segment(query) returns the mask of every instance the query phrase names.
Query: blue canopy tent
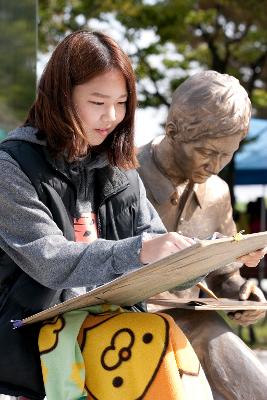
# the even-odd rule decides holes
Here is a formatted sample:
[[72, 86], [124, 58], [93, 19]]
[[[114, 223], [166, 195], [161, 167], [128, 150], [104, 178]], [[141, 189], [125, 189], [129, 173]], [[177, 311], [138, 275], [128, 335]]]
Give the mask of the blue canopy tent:
[[[252, 118], [251, 120], [249, 132], [247, 138], [252, 141], [244, 145], [237, 154], [235, 158], [235, 174], [234, 181], [235, 185], [262, 185], [262, 194], [260, 204], [260, 231], [266, 231], [266, 210], [265, 199], [266, 195], [265, 191], [267, 183], [267, 119], [262, 119]], [[260, 264], [260, 267], [257, 271], [257, 276], [260, 286], [262, 285], [262, 281], [265, 276], [265, 269], [263, 259]]]
[[237, 154], [235, 158], [235, 176], [234, 181], [235, 185], [262, 185], [263, 190], [262, 191], [261, 218], [261, 229], [262, 231], [266, 230], [266, 218], [265, 195], [265, 187], [267, 184], [267, 119], [262, 119], [252, 118], [251, 120], [249, 132], [246, 138], [252, 141], [244, 145], [244, 146]]
[[252, 118], [251, 120], [249, 132], [246, 138], [252, 141], [244, 145], [235, 157], [235, 176], [234, 181], [235, 185], [262, 185], [263, 190], [262, 191], [261, 218], [261, 229], [262, 231], [266, 230], [266, 218], [265, 195], [265, 187], [267, 184], [267, 119], [262, 119]]
[[0, 141], [4, 139], [6, 136], [6, 134], [4, 130], [0, 128]]
[[247, 138], [253, 140], [249, 143], [244, 145], [235, 157], [235, 185], [249, 185], [254, 184], [267, 185], [267, 119], [262, 119], [252, 118], [251, 120], [249, 132]]

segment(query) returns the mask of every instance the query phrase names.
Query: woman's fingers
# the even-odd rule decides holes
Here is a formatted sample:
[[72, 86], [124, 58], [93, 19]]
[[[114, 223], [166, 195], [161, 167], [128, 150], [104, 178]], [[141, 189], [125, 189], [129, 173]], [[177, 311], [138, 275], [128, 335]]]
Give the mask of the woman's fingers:
[[173, 232], [171, 232], [172, 236], [173, 242], [178, 249], [180, 250], [190, 246], [195, 243], [194, 239], [184, 236], [181, 235], [177, 233]]
[[176, 252], [186, 248], [190, 246], [196, 242], [192, 239], [181, 235], [175, 232], [170, 232], [168, 233], [145, 239], [143, 242], [142, 248], [140, 252], [140, 259], [143, 264], [154, 262]]

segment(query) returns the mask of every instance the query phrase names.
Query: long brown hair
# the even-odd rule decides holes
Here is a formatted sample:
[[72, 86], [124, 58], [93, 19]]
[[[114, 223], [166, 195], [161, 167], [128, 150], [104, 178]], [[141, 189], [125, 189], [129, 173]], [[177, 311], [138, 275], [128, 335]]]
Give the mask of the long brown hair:
[[126, 113], [124, 119], [98, 148], [98, 150], [106, 150], [111, 164], [125, 168], [132, 168], [137, 166], [134, 147], [134, 117], [136, 106], [136, 97], [135, 76], [129, 58], [112, 38], [102, 32], [77, 31], [68, 35], [55, 49], [41, 77], [38, 87], [36, 99], [30, 110], [25, 123], [38, 128], [39, 136], [46, 139], [49, 151], [54, 156], [64, 155], [70, 161], [89, 152], [90, 148], [87, 137], [83, 129], [82, 124], [72, 102], [72, 93], [73, 87], [84, 83], [98, 75], [117, 68], [123, 75], [126, 81], [128, 96], [126, 107]]

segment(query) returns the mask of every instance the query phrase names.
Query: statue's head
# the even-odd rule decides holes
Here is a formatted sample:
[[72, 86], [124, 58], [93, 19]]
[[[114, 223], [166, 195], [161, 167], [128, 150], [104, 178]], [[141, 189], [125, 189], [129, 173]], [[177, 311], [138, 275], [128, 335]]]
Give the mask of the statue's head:
[[170, 140], [173, 150], [177, 155], [177, 164], [185, 169], [184, 177], [200, 183], [206, 180], [210, 175], [218, 173], [231, 159], [234, 152], [238, 149], [240, 141], [245, 137], [248, 131], [251, 114], [251, 104], [247, 93], [235, 77], [213, 71], [204, 71], [191, 76], [177, 88], [174, 93], [168, 115], [166, 127], [166, 135]]

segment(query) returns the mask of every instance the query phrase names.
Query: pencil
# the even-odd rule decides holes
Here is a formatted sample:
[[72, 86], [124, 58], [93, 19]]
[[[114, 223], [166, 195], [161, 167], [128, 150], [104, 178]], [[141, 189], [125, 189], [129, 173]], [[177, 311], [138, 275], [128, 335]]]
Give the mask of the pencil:
[[211, 297], [215, 299], [219, 300], [217, 296], [215, 295], [213, 291], [209, 289], [204, 285], [202, 283], [198, 283], [197, 286], [207, 294]]

